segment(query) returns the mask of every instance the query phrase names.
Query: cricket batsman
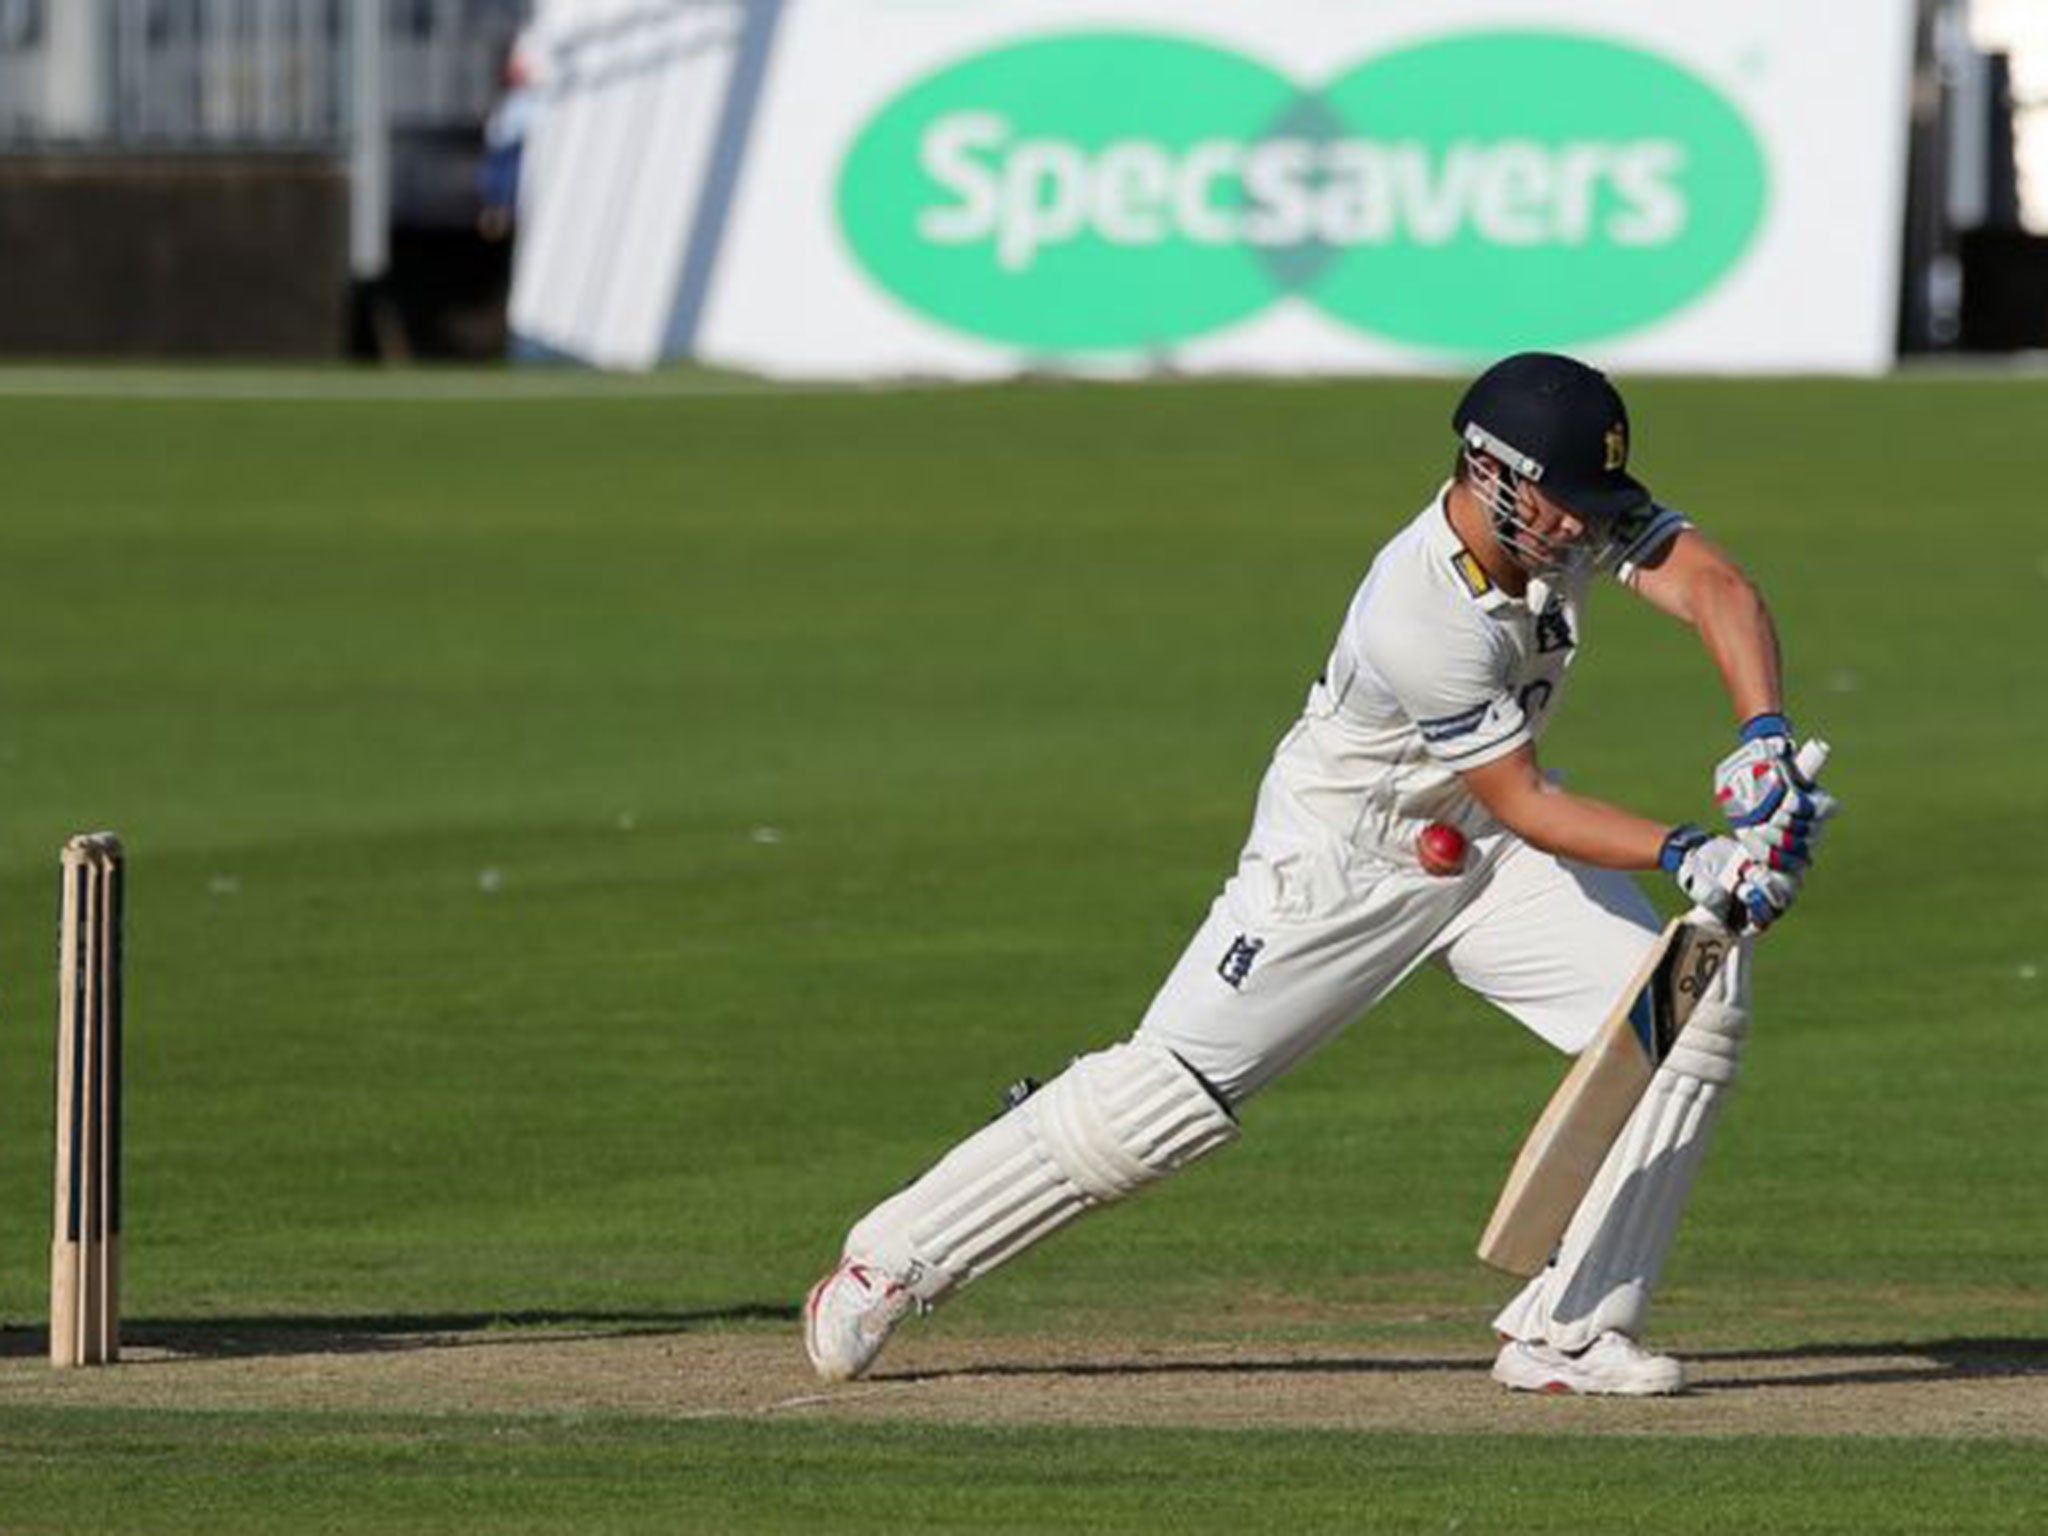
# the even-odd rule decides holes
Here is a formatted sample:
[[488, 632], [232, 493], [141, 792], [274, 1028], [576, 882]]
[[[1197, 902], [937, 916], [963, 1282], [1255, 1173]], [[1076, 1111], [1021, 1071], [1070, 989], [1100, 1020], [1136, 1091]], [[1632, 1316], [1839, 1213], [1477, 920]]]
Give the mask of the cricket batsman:
[[[807, 1354], [823, 1379], [850, 1380], [868, 1370], [894, 1328], [1091, 1210], [1120, 1200], [1238, 1139], [1241, 1107], [1429, 962], [1565, 1053], [1581, 1052], [1654, 943], [1661, 923], [1630, 872], [1659, 870], [1727, 926], [1758, 934], [1790, 910], [1834, 800], [1802, 771], [1782, 692], [1779, 644], [1764, 598], [1731, 560], [1630, 474], [1630, 420], [1620, 394], [1600, 371], [1562, 355], [1524, 352], [1493, 365], [1468, 386], [1451, 417], [1459, 443], [1452, 478], [1378, 553], [1343, 618], [1326, 664], [1265, 772], [1240, 860], [1130, 1039], [1084, 1056], [858, 1220], [803, 1310]], [[1684, 1367], [1640, 1342], [1652, 1293], [1736, 1069], [1749, 1020], [1748, 966], [1732, 963], [1656, 1074], [1545, 1268], [1498, 1314], [1495, 1379], [1508, 1389], [1642, 1395], [1680, 1391]], [[1565, 696], [1591, 582], [1605, 576], [1694, 630], [1727, 689], [1737, 741], [1711, 777], [1728, 831], [1658, 819], [1566, 789], [1542, 767], [1538, 743]]]

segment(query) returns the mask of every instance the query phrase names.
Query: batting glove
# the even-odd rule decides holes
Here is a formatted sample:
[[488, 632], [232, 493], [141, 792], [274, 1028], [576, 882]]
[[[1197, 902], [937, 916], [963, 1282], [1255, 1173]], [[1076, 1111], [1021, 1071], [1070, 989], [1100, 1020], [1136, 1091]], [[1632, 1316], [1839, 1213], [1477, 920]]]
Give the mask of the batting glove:
[[1800, 882], [1795, 874], [1773, 869], [1732, 837], [1712, 835], [1692, 824], [1680, 824], [1667, 835], [1660, 856], [1660, 868], [1673, 876], [1686, 897], [1732, 930], [1760, 932], [1784, 915], [1798, 894]]
[[1795, 873], [1809, 867], [1824, 823], [1838, 811], [1839, 803], [1800, 768], [1790, 723], [1780, 714], [1757, 715], [1743, 727], [1743, 745], [1720, 762], [1714, 773], [1714, 794], [1735, 834], [1752, 855], [1780, 872]]
[[1811, 815], [1788, 815], [1775, 818], [1758, 826], [1739, 829], [1733, 835], [1751, 855], [1775, 871], [1801, 876], [1812, 864], [1826, 818], [1832, 816], [1838, 807], [1834, 797], [1816, 790], [1813, 794], [1814, 807]]

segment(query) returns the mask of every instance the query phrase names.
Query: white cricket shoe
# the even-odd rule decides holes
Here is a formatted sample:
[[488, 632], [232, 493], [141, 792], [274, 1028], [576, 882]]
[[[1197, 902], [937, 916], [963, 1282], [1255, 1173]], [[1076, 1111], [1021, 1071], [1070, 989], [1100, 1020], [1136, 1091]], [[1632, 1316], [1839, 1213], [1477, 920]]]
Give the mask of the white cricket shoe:
[[880, 1266], [848, 1255], [810, 1290], [804, 1309], [805, 1345], [810, 1360], [821, 1379], [832, 1382], [852, 1380], [865, 1373], [899, 1322], [921, 1307], [914, 1293]]
[[1682, 1362], [1670, 1356], [1650, 1353], [1625, 1334], [1608, 1330], [1581, 1352], [1567, 1353], [1546, 1344], [1512, 1340], [1504, 1341], [1492, 1371], [1493, 1380], [1513, 1390], [1536, 1392], [1621, 1395], [1665, 1395], [1682, 1391], [1687, 1380]]

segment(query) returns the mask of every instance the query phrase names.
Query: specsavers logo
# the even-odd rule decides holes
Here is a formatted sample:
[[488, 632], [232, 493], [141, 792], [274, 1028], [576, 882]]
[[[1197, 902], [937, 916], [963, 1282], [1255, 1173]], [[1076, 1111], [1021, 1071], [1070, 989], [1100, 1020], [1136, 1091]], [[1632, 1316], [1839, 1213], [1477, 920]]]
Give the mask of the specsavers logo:
[[1313, 92], [1234, 52], [1163, 36], [1101, 32], [1040, 39], [971, 58], [913, 86], [868, 123], [841, 168], [838, 212], [851, 247], [876, 282], [926, 317], [979, 338], [1049, 353], [1141, 350], [1179, 343], [1245, 319], [1291, 293], [1358, 331], [1421, 347], [1479, 354], [1611, 337], [1648, 325], [1697, 299], [1733, 268], [1759, 229], [1766, 201], [1766, 166], [1755, 137], [1727, 99], [1677, 65], [1640, 50], [1572, 34], [1509, 32], [1457, 36], [1374, 57]]

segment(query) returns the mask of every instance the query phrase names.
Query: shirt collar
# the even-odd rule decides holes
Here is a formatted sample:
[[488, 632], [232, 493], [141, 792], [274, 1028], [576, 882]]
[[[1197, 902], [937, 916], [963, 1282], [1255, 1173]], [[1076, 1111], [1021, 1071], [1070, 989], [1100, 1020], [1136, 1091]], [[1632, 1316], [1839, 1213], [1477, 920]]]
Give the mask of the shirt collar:
[[1464, 544], [1449, 520], [1448, 499], [1451, 483], [1447, 481], [1423, 516], [1425, 539], [1433, 565], [1448, 575], [1454, 587], [1484, 611], [1490, 612], [1507, 605], [1517, 605], [1522, 601], [1507, 594], [1492, 580], [1478, 560]]

